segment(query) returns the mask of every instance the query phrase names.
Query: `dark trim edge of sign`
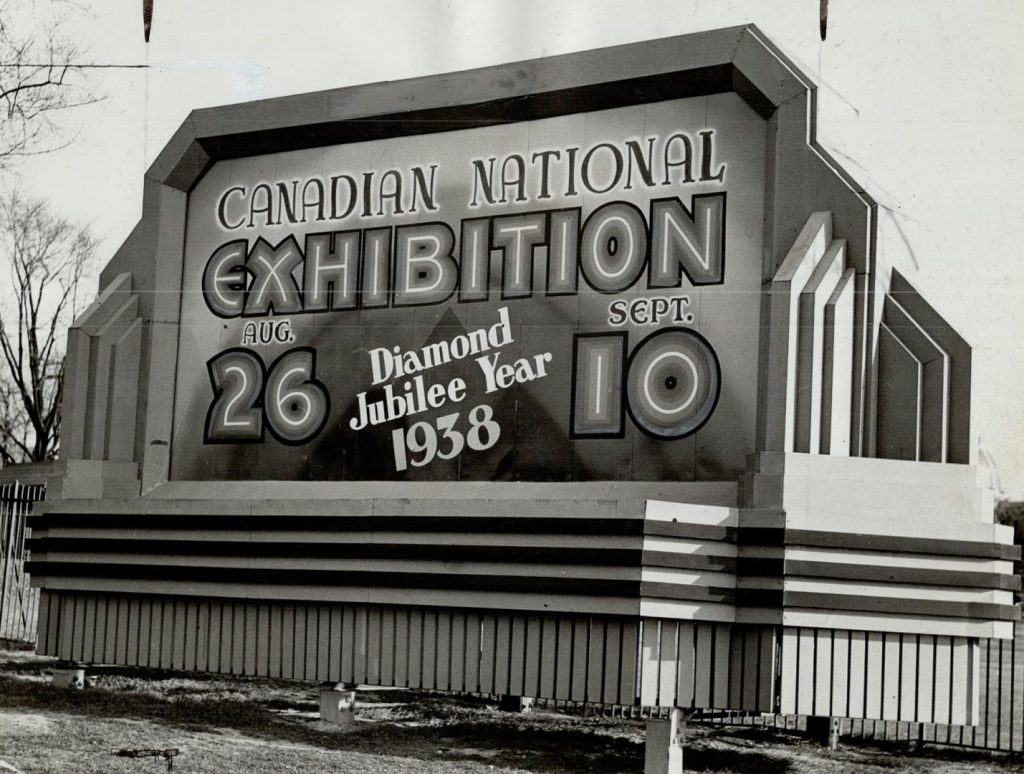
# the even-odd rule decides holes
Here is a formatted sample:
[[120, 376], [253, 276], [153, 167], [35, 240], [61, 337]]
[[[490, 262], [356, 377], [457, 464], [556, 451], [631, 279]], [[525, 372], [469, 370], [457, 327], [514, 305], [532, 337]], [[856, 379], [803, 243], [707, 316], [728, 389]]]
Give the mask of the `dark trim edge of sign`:
[[[377, 139], [426, 134], [495, 125], [679, 98], [734, 92], [767, 121], [782, 101], [759, 88], [756, 75], [744, 71], [752, 66], [748, 55], [742, 67], [736, 63], [741, 41], [755, 42], [762, 56], [781, 63], [783, 84], [773, 83], [768, 89], [780, 93], [813, 88], [813, 84], [796, 74], [794, 67], [776, 47], [768, 45], [754, 25], [748, 25], [580, 52], [398, 82], [363, 85], [262, 100], [253, 103], [267, 119], [254, 119], [243, 114], [246, 105], [230, 105], [197, 111], [184, 122], [167, 148], [178, 147], [169, 158], [158, 158], [146, 175], [176, 190], [189, 192], [216, 161]], [[493, 100], [450, 103], [414, 110], [387, 110], [401, 106], [401, 95], [388, 92], [395, 85], [406, 83], [425, 93], [441, 92], [451, 76], [461, 76], [481, 84], [491, 84], [510, 68], [540, 82], [538, 91], [513, 93]], [[687, 56], [675, 63], [684, 67], [668, 72], [658, 70], [665, 65], [644, 49], [659, 43], [659, 49], [711, 47], [729, 60], [686, 69]], [[353, 89], [381, 95], [381, 111], [320, 121], [331, 112], [323, 107], [337, 105], [343, 114]], [[553, 89], [544, 80], [544, 64], [559, 59], [557, 82], [575, 76], [576, 85]], [[250, 130], [207, 133], [209, 126], [216, 126], [218, 112], [226, 118], [225, 124], [263, 123]], [[578, 73], [590, 71], [594, 56], [600, 57], [610, 77], [601, 83]], [[630, 72], [646, 69], [646, 73], [614, 80], [618, 63]], [[281, 116], [301, 115], [309, 107], [310, 121], [281, 120]], [[723, 44], [730, 35], [738, 36], [730, 47]]]
[[187, 191], [195, 187], [209, 168], [218, 161], [343, 144], [484, 127], [697, 96], [736, 92], [764, 118], [769, 118], [775, 108], [733, 64], [721, 64], [698, 69], [643, 76], [608, 83], [580, 86], [476, 103], [378, 115], [196, 138], [201, 154], [192, 148], [173, 169], [166, 181], [168, 185]]

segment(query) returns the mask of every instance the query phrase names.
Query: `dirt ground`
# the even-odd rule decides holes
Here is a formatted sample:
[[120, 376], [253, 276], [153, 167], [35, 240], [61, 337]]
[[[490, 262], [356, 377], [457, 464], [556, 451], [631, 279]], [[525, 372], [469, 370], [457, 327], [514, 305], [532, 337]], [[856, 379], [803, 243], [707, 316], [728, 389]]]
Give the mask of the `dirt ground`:
[[[162, 757], [125, 757], [120, 751], [177, 749], [172, 771], [208, 774], [282, 774], [286, 772], [604, 772], [639, 772], [643, 770], [643, 723], [586, 714], [539, 711], [516, 715], [500, 712], [494, 703], [480, 699], [389, 689], [360, 691], [355, 724], [343, 729], [318, 721], [317, 686], [295, 682], [176, 674], [136, 669], [96, 668], [91, 686], [81, 691], [51, 687], [49, 674], [54, 661], [24, 651], [0, 651], [0, 774], [167, 772], [167, 763]], [[901, 745], [846, 744], [833, 753], [794, 734], [768, 729], [690, 725], [684, 762], [687, 771], [726, 772], [1018, 772], [1024, 774], [1024, 760], [930, 747], [918, 754]]]

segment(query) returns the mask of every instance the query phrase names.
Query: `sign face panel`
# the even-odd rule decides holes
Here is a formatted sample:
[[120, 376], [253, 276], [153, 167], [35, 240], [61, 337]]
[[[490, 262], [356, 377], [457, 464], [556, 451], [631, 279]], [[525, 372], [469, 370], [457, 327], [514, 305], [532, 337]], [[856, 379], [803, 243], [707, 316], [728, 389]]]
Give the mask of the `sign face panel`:
[[180, 480], [734, 480], [754, 447], [765, 184], [765, 123], [736, 93], [645, 104], [481, 128], [345, 144], [218, 162], [189, 194], [175, 395], [171, 477]]

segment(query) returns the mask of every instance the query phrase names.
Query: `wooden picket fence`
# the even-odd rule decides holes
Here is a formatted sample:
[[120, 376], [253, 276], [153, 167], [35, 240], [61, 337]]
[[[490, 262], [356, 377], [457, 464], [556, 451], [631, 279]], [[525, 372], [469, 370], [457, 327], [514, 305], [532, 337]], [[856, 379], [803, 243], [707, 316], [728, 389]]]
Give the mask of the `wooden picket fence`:
[[[980, 643], [980, 665], [979, 706], [976, 725], [962, 725], [841, 718], [840, 736], [862, 740], [961, 747], [1008, 753], [1024, 753], [1024, 625], [1017, 623], [1014, 640], [982, 639]], [[808, 717], [800, 715], [714, 711], [698, 714], [694, 721], [714, 724], [763, 726], [781, 731], [806, 731]]]
[[42, 500], [45, 495], [45, 486], [38, 484], [26, 484], [16, 481], [0, 484], [0, 640], [35, 642], [39, 599], [39, 590], [31, 587], [28, 576], [24, 569], [27, 556], [25, 541], [27, 537], [26, 517], [32, 510], [33, 504]]

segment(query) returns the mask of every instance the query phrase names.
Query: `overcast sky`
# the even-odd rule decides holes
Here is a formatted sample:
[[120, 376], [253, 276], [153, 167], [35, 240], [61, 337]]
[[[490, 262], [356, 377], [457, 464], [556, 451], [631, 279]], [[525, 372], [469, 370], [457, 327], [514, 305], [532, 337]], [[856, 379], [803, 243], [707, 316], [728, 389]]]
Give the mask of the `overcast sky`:
[[[816, 0], [615, 2], [489, 0], [374, 2], [156, 0], [151, 43], [143, 42], [140, 0], [106, 0], [75, 16], [72, 29], [94, 63], [149, 64], [147, 69], [98, 70], [94, 80], [107, 99], [69, 115], [67, 125], [77, 138], [68, 148], [20, 164], [21, 184], [35, 194], [47, 196], [70, 217], [94, 224], [105, 261], [140, 218], [143, 171], [193, 108], [349, 85], [425, 75], [754, 22], [820, 85], [819, 139], [881, 203], [880, 247], [899, 264], [918, 267], [912, 281], [975, 348], [975, 426], [1011, 497], [1024, 498], [1024, 346], [1019, 342], [1024, 328], [1024, 87], [1024, 14], [1019, 0], [900, 0], [831, 0], [827, 42], [820, 43]], [[43, 9], [45, 0], [22, 0], [29, 11]]]

